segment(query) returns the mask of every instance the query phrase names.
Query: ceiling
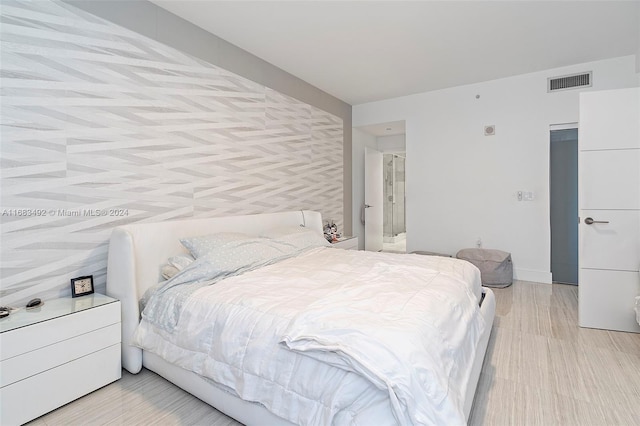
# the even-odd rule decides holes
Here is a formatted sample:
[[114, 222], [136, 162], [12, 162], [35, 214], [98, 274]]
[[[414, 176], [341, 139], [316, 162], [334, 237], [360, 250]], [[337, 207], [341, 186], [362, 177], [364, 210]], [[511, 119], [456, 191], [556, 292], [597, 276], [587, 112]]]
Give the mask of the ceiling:
[[639, 50], [640, 2], [635, 1], [353, 1], [263, 1], [151, 0], [156, 4], [352, 105], [585, 62], [633, 54]]

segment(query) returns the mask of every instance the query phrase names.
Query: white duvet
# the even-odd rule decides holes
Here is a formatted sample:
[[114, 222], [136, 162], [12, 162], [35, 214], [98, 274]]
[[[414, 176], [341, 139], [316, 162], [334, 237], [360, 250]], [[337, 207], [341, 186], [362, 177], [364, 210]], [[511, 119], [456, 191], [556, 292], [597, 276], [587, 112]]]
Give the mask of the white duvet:
[[137, 344], [170, 362], [222, 384], [244, 399], [260, 403], [273, 413], [293, 423], [307, 425], [352, 424], [396, 424], [465, 425], [464, 398], [478, 342], [485, 326], [479, 310], [480, 273], [473, 265], [456, 259], [415, 255], [400, 255], [318, 248], [281, 262], [196, 290], [185, 304], [175, 331], [169, 333], [143, 320], [136, 333]]

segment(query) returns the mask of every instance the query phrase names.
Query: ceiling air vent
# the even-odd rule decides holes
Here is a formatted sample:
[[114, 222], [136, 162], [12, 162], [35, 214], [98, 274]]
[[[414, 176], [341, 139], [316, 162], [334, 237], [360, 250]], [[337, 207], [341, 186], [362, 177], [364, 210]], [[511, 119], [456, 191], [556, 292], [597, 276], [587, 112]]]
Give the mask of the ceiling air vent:
[[592, 72], [587, 72], [585, 73], [575, 74], [571, 75], [558, 77], [548, 78], [548, 92], [553, 92], [561, 90], [571, 89], [584, 87], [588, 87], [592, 86]]

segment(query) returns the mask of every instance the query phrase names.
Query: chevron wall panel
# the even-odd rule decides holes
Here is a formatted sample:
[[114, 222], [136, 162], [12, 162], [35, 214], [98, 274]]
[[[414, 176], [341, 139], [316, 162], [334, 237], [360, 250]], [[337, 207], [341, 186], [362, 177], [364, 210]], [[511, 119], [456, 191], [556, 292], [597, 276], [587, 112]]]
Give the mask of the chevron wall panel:
[[342, 142], [342, 119], [58, 1], [1, 1], [1, 123], [1, 244], [0, 297], [6, 305], [32, 296], [68, 294], [70, 277], [93, 274], [100, 291], [105, 284], [108, 241], [112, 227], [128, 223], [310, 209], [322, 211], [324, 219], [333, 218], [342, 230]]

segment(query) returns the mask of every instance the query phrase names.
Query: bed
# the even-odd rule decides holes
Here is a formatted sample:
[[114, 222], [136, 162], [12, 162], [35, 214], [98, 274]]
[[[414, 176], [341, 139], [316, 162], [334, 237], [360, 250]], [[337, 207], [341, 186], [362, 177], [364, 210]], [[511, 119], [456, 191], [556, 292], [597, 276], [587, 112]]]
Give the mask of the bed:
[[[170, 257], [189, 252], [179, 240], [198, 236], [237, 232], [260, 237], [271, 230], [299, 228], [322, 239], [322, 217], [318, 212], [300, 211], [266, 214], [125, 225], [114, 230], [110, 241], [106, 293], [122, 302], [122, 365], [133, 374], [146, 367], [240, 422], [249, 425], [324, 424], [436, 424], [446, 418], [448, 424], [464, 424], [469, 415], [495, 315], [495, 298], [490, 289], [481, 287], [479, 272], [471, 264], [455, 259], [431, 256], [360, 252], [318, 246], [195, 290], [181, 306], [179, 316], [169, 330], [141, 313], [140, 304], [147, 291], [162, 282], [161, 269]], [[463, 302], [450, 302], [447, 292], [457, 293]], [[217, 317], [209, 322], [201, 319], [212, 311]], [[449, 374], [440, 378], [439, 367]], [[175, 341], [169, 341], [168, 334], [176, 334]], [[403, 276], [389, 283], [390, 276]]]

